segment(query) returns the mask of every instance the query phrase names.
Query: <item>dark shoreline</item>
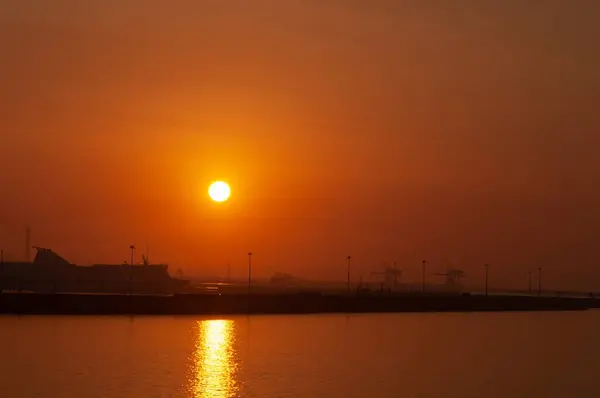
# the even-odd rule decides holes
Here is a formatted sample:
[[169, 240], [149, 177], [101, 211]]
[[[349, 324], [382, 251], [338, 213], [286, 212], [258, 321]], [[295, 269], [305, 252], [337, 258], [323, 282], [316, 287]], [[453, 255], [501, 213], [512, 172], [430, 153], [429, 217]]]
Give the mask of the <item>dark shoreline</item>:
[[32, 294], [2, 293], [0, 297], [0, 314], [63, 315], [234, 315], [257, 314], [305, 314], [328, 313], [439, 312], [490, 312], [513, 311], [575, 311], [598, 307], [596, 300], [583, 298], [517, 296], [496, 296], [456, 295], [445, 294], [376, 296], [303, 294], [204, 295], [188, 294], [165, 296], [70, 294]]

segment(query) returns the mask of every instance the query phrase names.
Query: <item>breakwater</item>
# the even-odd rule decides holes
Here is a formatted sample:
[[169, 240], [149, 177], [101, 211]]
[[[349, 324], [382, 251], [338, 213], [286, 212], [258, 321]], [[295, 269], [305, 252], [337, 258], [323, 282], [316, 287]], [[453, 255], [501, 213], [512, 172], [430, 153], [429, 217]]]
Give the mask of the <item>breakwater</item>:
[[343, 313], [400, 312], [464, 312], [487, 311], [551, 311], [584, 310], [598, 306], [596, 300], [560, 297], [502, 296], [454, 295], [447, 294], [375, 296], [345, 295], [296, 294], [248, 294], [216, 295], [186, 294], [165, 296], [78, 294], [31, 294], [5, 293], [0, 295], [0, 313], [8, 314], [119, 315], [209, 315]]

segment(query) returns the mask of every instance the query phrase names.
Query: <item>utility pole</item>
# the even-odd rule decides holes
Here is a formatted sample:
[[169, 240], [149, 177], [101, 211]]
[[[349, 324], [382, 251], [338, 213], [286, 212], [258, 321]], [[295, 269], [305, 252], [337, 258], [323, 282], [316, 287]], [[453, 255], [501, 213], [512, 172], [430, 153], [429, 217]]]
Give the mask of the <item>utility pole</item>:
[[542, 269], [540, 266], [538, 269], [538, 296], [541, 296], [541, 291]]
[[425, 293], [425, 288], [426, 280], [425, 282], [426, 268], [426, 260], [423, 260], [422, 263], [422, 293]]
[[487, 298], [488, 294], [488, 272], [489, 264], [486, 264], [484, 265], [485, 269], [485, 295]]
[[351, 256], [348, 256], [347, 259], [348, 260], [347, 267], [347, 288], [348, 294], [350, 291], [350, 280], [351, 262]]
[[251, 292], [252, 274], [252, 252], [249, 252], [248, 255], [248, 294], [252, 293]]

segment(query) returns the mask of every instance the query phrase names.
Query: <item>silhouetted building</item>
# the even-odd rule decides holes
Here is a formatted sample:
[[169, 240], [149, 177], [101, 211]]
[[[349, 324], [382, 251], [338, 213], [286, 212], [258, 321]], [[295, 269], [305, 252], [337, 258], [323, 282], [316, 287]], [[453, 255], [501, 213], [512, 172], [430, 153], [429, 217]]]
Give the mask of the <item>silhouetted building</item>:
[[5, 290], [17, 290], [37, 292], [77, 292], [100, 293], [131, 293], [164, 294], [178, 292], [188, 284], [187, 280], [172, 278], [168, 272], [168, 266], [164, 264], [150, 264], [145, 260], [143, 265], [121, 264], [97, 264], [89, 266], [80, 266], [71, 263], [49, 249], [36, 247], [37, 253], [33, 262], [5, 262], [0, 265], [0, 287]]

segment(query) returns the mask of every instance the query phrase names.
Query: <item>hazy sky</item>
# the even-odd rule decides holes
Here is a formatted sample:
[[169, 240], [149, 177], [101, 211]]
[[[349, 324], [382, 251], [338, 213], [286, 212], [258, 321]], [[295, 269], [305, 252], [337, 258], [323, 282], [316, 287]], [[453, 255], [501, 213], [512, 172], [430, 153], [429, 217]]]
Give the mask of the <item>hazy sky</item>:
[[[125, 261], [130, 243], [150, 247], [151, 260], [167, 262], [189, 274], [223, 274], [229, 261], [234, 275], [243, 275], [247, 251], [253, 251], [258, 276], [284, 271], [311, 278], [343, 278], [348, 253], [365, 277], [386, 262], [399, 261], [409, 280], [419, 278], [419, 261], [429, 259], [432, 271], [442, 271], [449, 262], [466, 269], [469, 283], [481, 282], [484, 262], [492, 263], [496, 283], [526, 285], [528, 269], [543, 265], [548, 286], [600, 288], [600, 111], [599, 3], [595, 0], [404, 0], [87, 0], [0, 0], [0, 244], [12, 258], [23, 257], [24, 225], [31, 224], [34, 244], [52, 248], [76, 263]], [[234, 198], [225, 208], [213, 205], [205, 198], [208, 181], [221, 178], [231, 181]]]

